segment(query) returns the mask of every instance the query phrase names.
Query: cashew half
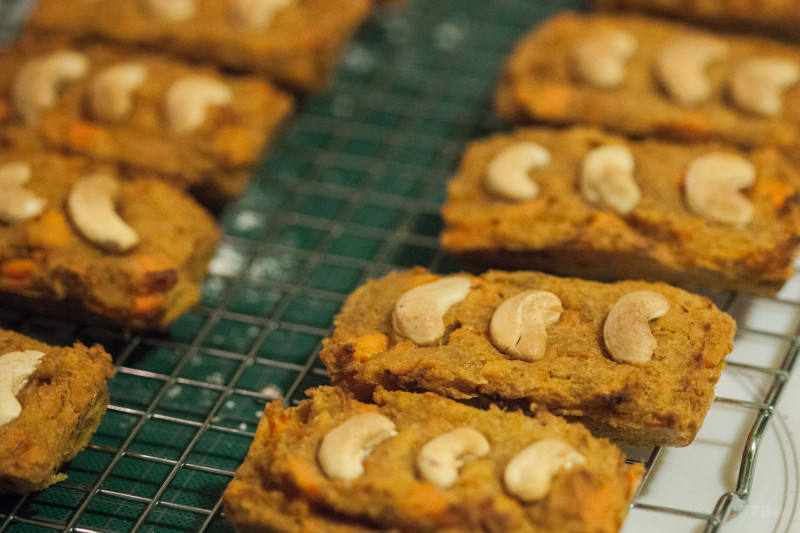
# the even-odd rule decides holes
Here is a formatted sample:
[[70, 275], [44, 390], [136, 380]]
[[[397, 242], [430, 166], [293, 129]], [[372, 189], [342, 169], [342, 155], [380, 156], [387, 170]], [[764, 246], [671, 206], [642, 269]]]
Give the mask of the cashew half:
[[781, 113], [783, 92], [800, 78], [800, 69], [795, 62], [778, 58], [762, 57], [748, 60], [741, 63], [732, 74], [730, 80], [730, 93], [733, 101], [741, 110], [764, 116], [775, 116]]
[[138, 244], [139, 239], [137, 234], [116, 212], [114, 202], [119, 191], [120, 185], [116, 179], [109, 175], [101, 173], [95, 173], [82, 178], [74, 184], [67, 198], [67, 209], [74, 224], [80, 233], [88, 240], [100, 248], [112, 252], [123, 252], [129, 250]]
[[0, 166], [0, 222], [9, 223], [21, 222], [39, 215], [44, 209], [46, 201], [23, 186], [30, 180], [31, 171], [30, 164], [18, 162], [19, 163], [10, 163]]
[[89, 61], [83, 54], [72, 51], [59, 51], [48, 55], [32, 59], [21, 67], [14, 80], [12, 90], [13, 98], [17, 108], [28, 125], [34, 125], [39, 122], [41, 111], [51, 108], [55, 104], [58, 92], [64, 83], [77, 80], [85, 76], [89, 69]]
[[196, 11], [196, 0], [142, 0], [147, 13], [154, 17], [170, 22], [180, 22], [188, 20], [194, 16]]
[[441, 488], [445, 488], [454, 484], [458, 477], [458, 471], [465, 459], [482, 457], [490, 453], [490, 444], [482, 433], [470, 427], [461, 427], [433, 439], [424, 445], [417, 457], [417, 466], [423, 478]]
[[688, 35], [678, 37], [666, 43], [658, 50], [656, 58], [656, 73], [664, 89], [673, 100], [680, 104], [687, 106], [697, 105], [708, 99], [711, 93], [711, 87], [707, 74], [707, 67], [714, 61], [724, 59], [729, 54], [729, 48], [726, 42], [720, 39], [703, 35]]
[[235, 23], [250, 30], [254, 30], [263, 29], [269, 26], [274, 17], [283, 9], [289, 5], [293, 0], [232, 0], [232, 13]]
[[488, 188], [495, 193], [512, 200], [526, 200], [535, 198], [538, 194], [538, 185], [530, 179], [529, 172], [537, 168], [543, 167], [549, 164], [551, 160], [550, 151], [535, 143], [526, 142], [514, 144], [501, 152], [491, 161], [487, 169], [486, 182]]
[[738, 190], [753, 185], [756, 178], [756, 168], [751, 162], [736, 154], [720, 152], [715, 152], [696, 158], [688, 167], [685, 180], [685, 193], [688, 206], [695, 213], [714, 222], [743, 226], [751, 221], [754, 211], [754, 207], [751, 201]]
[[492, 317], [490, 325], [490, 332], [493, 343], [501, 351], [515, 358], [527, 361], [535, 361], [541, 359], [545, 354], [547, 338], [546, 328], [559, 320], [563, 309], [560, 299], [553, 293], [541, 290], [529, 290], [516, 295], [506, 300], [497, 308]]
[[625, 77], [627, 63], [637, 49], [637, 42], [635, 37], [627, 31], [609, 28], [605, 31], [588, 37], [576, 44], [573, 57], [579, 78], [592, 85], [602, 88], [611, 88], [620, 84]]
[[622, 145], [607, 145], [595, 149], [588, 153], [583, 162], [581, 178], [581, 191], [584, 197], [590, 202], [605, 208], [610, 209], [621, 215], [625, 215], [635, 208], [641, 199], [641, 193], [633, 177], [635, 164], [633, 156], [628, 148]]
[[566, 470], [585, 464], [586, 460], [584, 456], [576, 451], [570, 444], [560, 438], [548, 438], [539, 441], [529, 446], [517, 454], [508, 464], [505, 470], [504, 479], [507, 490], [523, 502], [530, 502], [543, 498], [549, 491], [552, 480], [559, 471]]
[[200, 76], [189, 76], [175, 82], [168, 91], [166, 99], [166, 110], [171, 129], [176, 132], [187, 132], [199, 128], [204, 122], [209, 106], [224, 106], [229, 104], [233, 98], [232, 91], [227, 85], [220, 81], [212, 78]]
[[97, 118], [111, 122], [118, 122], [129, 115], [132, 105], [132, 94], [147, 78], [147, 68], [141, 63], [123, 63], [107, 68], [93, 79], [89, 88], [89, 104], [93, 115]]
[[16, 396], [26, 383], [30, 375], [36, 370], [45, 354], [35, 350], [9, 352], [0, 356], [0, 426], [11, 421], [21, 414], [21, 406]]
[[445, 326], [443, 319], [444, 315], [451, 306], [463, 300], [469, 292], [471, 287], [471, 282], [468, 278], [460, 276], [444, 278], [416, 287], [405, 292], [396, 302], [393, 313], [393, 327], [397, 333], [417, 344], [426, 344], [433, 343], [444, 335]]
[[363, 413], [352, 417], [326, 434], [318, 451], [318, 459], [325, 474], [330, 478], [344, 480], [352, 480], [358, 478], [364, 473], [363, 460], [375, 446], [388, 439], [397, 435], [394, 424], [388, 417], [375, 413]]
[[649, 363], [657, 346], [657, 342], [650, 329], [649, 321], [663, 316], [669, 311], [669, 302], [662, 294], [652, 291], [641, 290], [629, 293], [622, 297], [614, 304], [609, 312], [605, 322], [603, 332], [605, 345], [613, 359], [618, 362], [638, 366], [642, 366]]

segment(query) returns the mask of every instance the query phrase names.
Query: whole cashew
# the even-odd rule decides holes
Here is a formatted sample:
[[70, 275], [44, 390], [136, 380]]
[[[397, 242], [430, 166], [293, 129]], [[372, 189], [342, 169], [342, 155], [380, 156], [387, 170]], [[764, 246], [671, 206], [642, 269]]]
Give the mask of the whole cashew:
[[628, 148], [622, 145], [607, 145], [592, 150], [583, 161], [581, 177], [581, 191], [584, 197], [590, 202], [612, 210], [621, 215], [625, 215], [634, 209], [641, 199], [641, 193], [633, 177], [635, 163], [633, 156]]
[[45, 354], [35, 350], [9, 352], [0, 356], [0, 426], [11, 421], [21, 414], [21, 406], [16, 396], [26, 383], [30, 375], [36, 370]]
[[194, 130], [201, 126], [205, 119], [209, 106], [222, 106], [230, 104], [233, 97], [230, 88], [222, 82], [212, 78], [200, 76], [189, 76], [175, 82], [168, 91], [166, 99], [166, 111], [172, 130], [180, 133]]
[[523, 502], [531, 502], [543, 498], [550, 490], [552, 480], [559, 471], [566, 470], [585, 464], [586, 460], [584, 456], [579, 453], [568, 443], [558, 438], [548, 438], [539, 441], [529, 446], [516, 455], [508, 464], [505, 470], [504, 479], [507, 490]]
[[85, 238], [100, 248], [112, 252], [123, 252], [129, 250], [138, 244], [139, 239], [137, 234], [117, 213], [114, 206], [114, 201], [119, 191], [120, 186], [117, 180], [109, 175], [101, 173], [96, 173], [84, 177], [75, 183], [70, 192], [67, 199], [67, 209], [76, 228]]
[[23, 186], [30, 180], [31, 171], [30, 166], [26, 163], [8, 163], [0, 167], [0, 222], [9, 223], [21, 222], [39, 215], [44, 209], [47, 202]]
[[256, 30], [268, 27], [276, 14], [290, 4], [294, 0], [232, 0], [232, 14], [235, 22], [240, 25], [250, 30]]
[[417, 456], [417, 466], [423, 478], [441, 488], [445, 488], [454, 484], [458, 477], [458, 471], [464, 460], [470, 457], [480, 458], [488, 454], [490, 450], [490, 444], [481, 432], [469, 427], [461, 427], [437, 437], [426, 443]]
[[145, 66], [139, 63], [123, 63], [107, 68], [93, 79], [89, 88], [89, 105], [94, 116], [102, 120], [117, 123], [129, 115], [132, 105], [132, 93], [146, 80], [147, 70]]
[[632, 57], [638, 46], [635, 37], [631, 34], [623, 30], [609, 28], [608, 30], [589, 36], [578, 42], [574, 51], [574, 60], [576, 69], [579, 76], [583, 81], [600, 88], [611, 88], [620, 84], [624, 80], [628, 60]]
[[362, 413], [352, 417], [326, 434], [318, 451], [318, 458], [323, 471], [329, 478], [343, 480], [353, 480], [364, 474], [363, 460], [373, 448], [382, 442], [396, 435], [395, 424], [388, 418], [377, 413]]
[[77, 80], [85, 76], [89, 69], [89, 62], [83, 54], [72, 51], [59, 51], [48, 55], [32, 59], [20, 68], [13, 82], [12, 91], [13, 98], [17, 108], [28, 125], [38, 124], [41, 112], [54, 106], [56, 101], [58, 91], [64, 83]]
[[736, 154], [721, 152], [715, 152], [697, 158], [688, 166], [685, 182], [685, 193], [688, 206], [694, 212], [712, 221], [740, 226], [747, 224], [752, 218], [754, 211], [753, 203], [738, 190], [753, 185], [756, 178], [756, 168], [751, 162]]
[[682, 105], [689, 106], [700, 104], [709, 98], [712, 90], [706, 72], [710, 63], [726, 58], [730, 49], [725, 41], [712, 37], [703, 35], [679, 36], [668, 42], [658, 51], [656, 59], [656, 72], [662, 85], [671, 98]]
[[463, 300], [470, 291], [471, 283], [468, 278], [461, 276], [443, 278], [417, 287], [405, 292], [396, 302], [393, 313], [393, 327], [397, 333], [417, 344], [426, 344], [433, 343], [444, 335], [445, 326], [443, 320], [444, 315], [451, 306]]
[[504, 150], [492, 160], [487, 169], [486, 182], [488, 188], [493, 192], [506, 198], [514, 200], [525, 200], [535, 198], [538, 194], [538, 185], [530, 179], [529, 172], [537, 168], [543, 167], [549, 164], [551, 159], [550, 153], [543, 147], [535, 143], [526, 142], [512, 145]]
[[649, 321], [663, 316], [669, 311], [669, 302], [662, 294], [652, 291], [641, 290], [629, 293], [622, 297], [614, 304], [609, 312], [605, 322], [603, 332], [605, 345], [613, 359], [618, 362], [639, 366], [643, 366], [649, 363], [657, 346], [657, 342], [650, 329]]
[[730, 90], [733, 101], [741, 110], [764, 116], [775, 116], [781, 113], [783, 94], [784, 90], [796, 83], [800, 75], [800, 68], [795, 62], [778, 58], [762, 57], [748, 60], [741, 63], [732, 74], [730, 80]]
[[506, 300], [497, 308], [492, 317], [490, 325], [490, 332], [493, 343], [501, 351], [513, 357], [527, 361], [533, 361], [541, 359], [545, 353], [547, 338], [546, 328], [559, 320], [563, 309], [560, 299], [551, 292], [539, 290], [529, 290], [516, 295]]

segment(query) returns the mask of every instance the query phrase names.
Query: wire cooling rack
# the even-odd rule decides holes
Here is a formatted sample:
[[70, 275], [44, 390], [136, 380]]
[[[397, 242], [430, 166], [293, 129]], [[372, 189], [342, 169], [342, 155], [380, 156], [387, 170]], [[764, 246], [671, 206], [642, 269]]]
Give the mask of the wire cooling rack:
[[[219, 497], [247, 452], [265, 403], [282, 395], [291, 405], [303, 399], [306, 388], [329, 383], [316, 354], [345, 296], [363, 282], [393, 269], [421, 265], [440, 272], [456, 271], [460, 266], [439, 251], [437, 239], [442, 223], [438, 214], [448, 176], [452, 173], [467, 141], [504, 127], [491, 117], [491, 96], [500, 68], [516, 39], [541, 19], [560, 9], [585, 7], [587, 2], [576, 0], [411, 0], [401, 7], [381, 7], [348, 47], [331, 90], [307, 98], [254, 176], [248, 191], [221, 216], [225, 234], [205, 281], [201, 303], [163, 333], [138, 336], [0, 309], [0, 325], [53, 344], [100, 343], [114, 356], [118, 376], [110, 383], [111, 405], [89, 447], [63, 468], [69, 479], [36, 495], [0, 498], [0, 532], [79, 531], [233, 531], [223, 517]], [[633, 461], [645, 462], [648, 475], [633, 505], [625, 531], [727, 531], [747, 514], [757, 453], [796, 359], [800, 318], [800, 281], [795, 278], [777, 301], [732, 294], [711, 296], [741, 324], [735, 350], [718, 389], [719, 396], [695, 444], [680, 450], [628, 450]], [[29, 0], [0, 0], [0, 38], [12, 40], [33, 3]], [[785, 494], [797, 489], [796, 462], [794, 479], [784, 476], [783, 498], [767, 510], [775, 514], [795, 513], [797, 503]], [[699, 479], [713, 478], [712, 487], [698, 487]], [[688, 479], [692, 490], [680, 487]]]

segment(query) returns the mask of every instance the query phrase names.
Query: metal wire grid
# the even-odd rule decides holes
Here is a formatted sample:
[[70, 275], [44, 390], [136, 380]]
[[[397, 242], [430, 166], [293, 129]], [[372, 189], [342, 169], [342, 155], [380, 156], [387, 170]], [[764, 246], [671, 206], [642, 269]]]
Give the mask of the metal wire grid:
[[[321, 338], [329, 334], [331, 321], [347, 294], [363, 282], [393, 269], [421, 265], [442, 273], [457, 270], [459, 266], [438, 251], [439, 210], [446, 184], [467, 141], [498, 129], [490, 114], [490, 96], [500, 66], [516, 38], [538, 21], [558, 9], [584, 7], [585, 1], [554, 0], [531, 3], [526, 0], [419, 0], [398, 11], [385, 7], [364, 27], [346, 53], [331, 91], [307, 99], [257, 172], [247, 193], [221, 216], [225, 236], [212, 263], [199, 306], [173, 324], [165, 334], [128, 336], [123, 332], [79, 325], [0, 309], [0, 325], [52, 343], [99, 342], [114, 356], [118, 375], [111, 383], [111, 406], [90, 446], [64, 468], [70, 479], [35, 495], [0, 498], [0, 531], [231, 531], [220, 510], [220, 495], [247, 452], [265, 402], [283, 395], [287, 404], [300, 402], [307, 388], [329, 382], [317, 356]], [[778, 368], [735, 363], [730, 366], [764, 374], [772, 380], [769, 391], [760, 402], [718, 398], [720, 402], [757, 413], [743, 452], [736, 489], [721, 495], [713, 511], [705, 513], [635, 501], [634, 510], [687, 517], [709, 532], [718, 531], [731, 512], [740, 510], [749, 495], [760, 441], [795, 362], [800, 338], [767, 332], [786, 340], [789, 346]], [[12, 39], [34, 0], [0, 0], [0, 38]], [[721, 308], [735, 310], [742, 296], [726, 294], [714, 297]], [[662, 450], [647, 450], [641, 458], [651, 476]]]

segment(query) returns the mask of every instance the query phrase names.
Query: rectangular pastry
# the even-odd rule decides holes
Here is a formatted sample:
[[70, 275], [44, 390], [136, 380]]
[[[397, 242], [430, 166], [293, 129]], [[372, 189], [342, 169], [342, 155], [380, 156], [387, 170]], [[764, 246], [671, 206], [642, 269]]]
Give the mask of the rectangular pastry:
[[161, 181], [144, 177], [125, 179], [110, 168], [103, 168], [84, 159], [41, 152], [21, 153], [0, 151], [0, 289], [4, 302], [49, 314], [69, 313], [74, 320], [91, 321], [99, 318], [132, 328], [162, 328], [198, 301], [201, 283], [221, 232], [208, 212], [183, 192]]
[[493, 402], [504, 408], [545, 407], [552, 412], [582, 422], [596, 434], [632, 446], [684, 446], [690, 444], [702, 424], [714, 396], [714, 388], [731, 347], [736, 325], [731, 317], [717, 308], [709, 299], [664, 284], [629, 281], [609, 284], [549, 276], [541, 273], [491, 271], [480, 276], [465, 274], [439, 276], [419, 268], [394, 273], [360, 287], [350, 296], [336, 318], [332, 337], [323, 341], [321, 357], [333, 382], [354, 392], [359, 399], [369, 398], [376, 386], [391, 390], [428, 391], [467, 402]]
[[257, 73], [300, 91], [325, 88], [343, 46], [368, 15], [373, 3], [368, 0], [195, 0], [40, 0], [28, 24], [28, 30], [37, 33], [65, 33], [78, 38], [101, 38], [133, 47], [144, 47], [208, 63], [214, 63], [232, 70]]
[[160, 56], [137, 53], [126, 53], [101, 45], [74, 46], [54, 39], [37, 41], [27, 38], [0, 50], [0, 61], [4, 66], [0, 76], [0, 132], [12, 144], [34, 144], [41, 139], [50, 148], [88, 156], [159, 176], [182, 187], [193, 187], [200, 197], [212, 204], [224, 204], [242, 192], [252, 168], [293, 107], [292, 98], [259, 78], [218, 74], [212, 69], [198, 67]]
[[485, 411], [431, 394], [376, 391], [373, 404], [358, 402], [338, 388], [324, 387], [309, 391], [310, 399], [285, 410], [278, 401], [267, 405], [248, 455], [223, 495], [226, 517], [239, 532], [300, 532], [455, 531], [463, 532], [512, 531], [611, 533], [619, 530], [643, 471], [642, 464], [625, 464], [623, 454], [605, 439], [594, 439], [584, 427], [569, 423], [540, 409], [533, 418], [493, 407]]
[[656, 136], [684, 140], [714, 139], [744, 147], [776, 145], [784, 147], [795, 159], [800, 160], [800, 107], [794, 104], [800, 97], [800, 49], [762, 38], [713, 33], [675, 22], [631, 15], [585, 14], [565, 12], [544, 23], [521, 40], [506, 63], [496, 95], [496, 109], [501, 116], [516, 122], [540, 121], [557, 124], [589, 124], [634, 137]]
[[694, 0], [690, 2], [683, 0], [596, 0], [596, 6], [601, 9], [628, 9], [708, 23], [717, 26], [732, 26], [738, 28], [758, 28], [772, 31], [777, 30], [788, 36], [796, 33], [800, 28], [800, 4], [795, 0]]
[[114, 376], [114, 370], [110, 356], [98, 345], [88, 348], [79, 343], [70, 348], [50, 346], [14, 332], [0, 329], [0, 494], [12, 493], [23, 494], [41, 490], [67, 477], [58, 471], [62, 464], [74, 458], [89, 442], [107, 408], [109, 397], [106, 381]]
[[440, 239], [444, 250], [478, 266], [511, 269], [530, 269], [597, 280], [638, 279], [667, 282], [685, 287], [743, 291], [773, 297], [792, 274], [800, 240], [800, 172], [777, 150], [770, 148], [742, 150], [714, 143], [674, 144], [655, 140], [633, 141], [589, 128], [557, 129], [538, 128], [493, 136], [470, 144], [451, 183], [442, 212], [445, 226]]

